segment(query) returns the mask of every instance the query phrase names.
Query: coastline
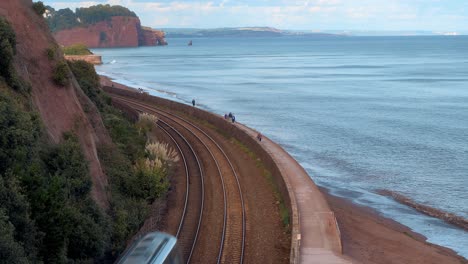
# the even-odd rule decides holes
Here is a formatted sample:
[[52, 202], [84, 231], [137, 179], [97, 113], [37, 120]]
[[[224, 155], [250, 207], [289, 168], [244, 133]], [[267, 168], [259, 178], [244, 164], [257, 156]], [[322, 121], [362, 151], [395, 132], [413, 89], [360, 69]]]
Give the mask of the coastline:
[[468, 260], [459, 255], [451, 249], [427, 242], [426, 237], [413, 231], [408, 227], [394, 220], [381, 216], [378, 212], [371, 208], [354, 204], [351, 200], [331, 195], [326, 188], [319, 187], [335, 214], [340, 228], [344, 254], [361, 263], [464, 263], [468, 263]]
[[[343, 253], [360, 263], [468, 263], [466, 259], [458, 255], [452, 250], [426, 242], [426, 237], [412, 231], [407, 227], [395, 221], [381, 216], [370, 208], [360, 206], [354, 204], [349, 200], [333, 196], [328, 193], [326, 189], [320, 188], [331, 208], [335, 213], [341, 230], [343, 247]], [[138, 89], [114, 82], [108, 77], [101, 75], [101, 84], [125, 90], [138, 91]]]

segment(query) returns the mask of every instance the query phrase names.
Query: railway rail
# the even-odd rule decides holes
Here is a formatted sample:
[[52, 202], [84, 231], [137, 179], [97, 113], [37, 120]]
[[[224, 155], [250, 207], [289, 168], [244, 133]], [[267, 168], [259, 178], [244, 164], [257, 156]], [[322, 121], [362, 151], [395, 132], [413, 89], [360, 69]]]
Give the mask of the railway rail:
[[[222, 228], [218, 246], [217, 263], [243, 263], [246, 233], [246, 219], [244, 201], [238, 175], [231, 161], [219, 144], [208, 134], [199, 127], [188, 120], [180, 116], [163, 109], [157, 107], [119, 96], [112, 95], [114, 99], [126, 104], [134, 109], [138, 111], [156, 114], [159, 118], [158, 125], [168, 133], [175, 133], [187, 145], [198, 161], [198, 157], [191, 144], [201, 144], [214, 162], [222, 189], [222, 195], [224, 210]], [[193, 254], [196, 254], [196, 246], [197, 238], [203, 236], [203, 233], [198, 234], [202, 220], [203, 210], [203, 205], [199, 219], [197, 233], [195, 236], [194, 243], [190, 252], [186, 254], [187, 263], [189, 263]], [[183, 213], [178, 232], [180, 239], [185, 239], [182, 231], [188, 224], [185, 219], [193, 218], [194, 213]], [[191, 208], [191, 202], [190, 189], [186, 196], [186, 206]], [[198, 162], [198, 166], [200, 173], [200, 179], [204, 178], [202, 167]], [[187, 175], [188, 185], [193, 177]], [[179, 152], [182, 152], [182, 146], [178, 145]], [[212, 176], [205, 172], [205, 177]], [[188, 172], [189, 170], [188, 165], [185, 165]], [[174, 142], [176, 142], [175, 138], [171, 136]], [[216, 188], [216, 186], [210, 186], [210, 188]], [[206, 180], [204, 184], [211, 181]]]
[[[178, 243], [186, 263], [190, 263], [198, 238], [200, 227], [202, 222], [204, 203], [205, 190], [204, 189], [204, 177], [201, 163], [198, 156], [186, 138], [176, 130], [168, 124], [164, 122], [160, 122], [158, 125], [161, 129], [173, 142], [181, 156], [184, 166], [186, 179], [185, 184], [185, 195], [184, 204], [176, 234], [175, 235], [178, 239]], [[171, 135], [171, 130], [176, 135], [174, 136]], [[190, 154], [186, 155], [187, 151]], [[193, 157], [190, 159], [187, 157]]]

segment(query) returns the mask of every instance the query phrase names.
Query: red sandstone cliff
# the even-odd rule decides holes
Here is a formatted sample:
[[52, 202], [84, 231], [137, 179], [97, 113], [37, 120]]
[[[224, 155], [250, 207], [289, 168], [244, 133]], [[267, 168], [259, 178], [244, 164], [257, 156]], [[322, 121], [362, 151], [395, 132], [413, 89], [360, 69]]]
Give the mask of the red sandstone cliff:
[[91, 48], [124, 47], [151, 46], [160, 45], [167, 45], [164, 32], [144, 27], [141, 26], [139, 18], [135, 17], [117, 16], [110, 21], [104, 21], [84, 27], [77, 27], [70, 29], [62, 30], [54, 33], [54, 36], [60, 45], [67, 46], [74, 44], [81, 43]]
[[147, 27], [141, 27], [140, 34], [140, 38], [139, 40], [140, 46], [148, 46], [163, 45], [167, 45], [167, 43], [165, 40], [165, 34], [163, 31], [155, 30], [151, 28]]
[[[21, 77], [32, 85], [32, 98], [36, 108], [39, 112], [50, 140], [56, 143], [60, 141], [64, 132], [72, 131], [77, 134], [84, 154], [89, 163], [91, 177], [93, 185], [91, 194], [94, 200], [103, 208], [108, 207], [108, 201], [106, 190], [108, 183], [107, 178], [102, 169], [97, 153], [96, 145], [110, 142], [110, 138], [103, 124], [100, 116], [95, 106], [83, 92], [74, 78], [64, 87], [57, 86], [52, 80], [53, 67], [57, 62], [48, 59], [46, 50], [52, 47], [56, 44], [43, 18], [34, 13], [32, 7], [32, 0], [12, 0], [6, 1], [0, 0], [0, 15], [6, 18], [11, 24], [16, 33], [17, 47], [17, 52], [14, 63], [17, 71]], [[84, 105], [87, 110], [87, 114], [83, 111]], [[62, 54], [58, 54], [59, 59], [62, 59]]]

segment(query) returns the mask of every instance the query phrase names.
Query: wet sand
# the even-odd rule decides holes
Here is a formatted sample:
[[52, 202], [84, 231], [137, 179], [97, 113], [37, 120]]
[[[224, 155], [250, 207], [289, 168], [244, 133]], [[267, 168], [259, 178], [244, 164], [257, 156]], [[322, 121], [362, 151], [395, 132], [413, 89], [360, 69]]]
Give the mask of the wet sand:
[[349, 200], [331, 195], [323, 187], [321, 190], [335, 214], [339, 225], [342, 238], [343, 249], [343, 253], [360, 263], [432, 263], [437, 264], [442, 263], [446, 264], [451, 263], [468, 263], [468, 260], [458, 255], [453, 251], [449, 249], [426, 242], [426, 238], [422, 235], [414, 232], [407, 227], [393, 220], [380, 216], [377, 212], [370, 208], [356, 205]]
[[[458, 255], [453, 251], [449, 249], [426, 242], [426, 237], [412, 231], [407, 227], [393, 220], [381, 216], [376, 212], [370, 208], [359, 206], [354, 204], [349, 200], [330, 195], [325, 188], [320, 188], [331, 208], [335, 213], [341, 233], [343, 248], [343, 253], [353, 259], [357, 263], [435, 263], [433, 264], [446, 263], [468, 263], [468, 260]], [[113, 82], [110, 78], [101, 75], [101, 84], [121, 89], [137, 91], [137, 89]]]

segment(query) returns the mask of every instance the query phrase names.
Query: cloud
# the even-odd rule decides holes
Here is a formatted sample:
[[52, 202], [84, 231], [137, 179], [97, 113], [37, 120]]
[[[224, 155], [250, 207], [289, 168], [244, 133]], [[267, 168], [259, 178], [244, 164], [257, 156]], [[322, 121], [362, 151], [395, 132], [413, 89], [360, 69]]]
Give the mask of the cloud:
[[123, 5], [136, 12], [140, 17], [143, 24], [155, 27], [165, 26], [172, 27], [218, 27], [241, 26], [271, 26], [288, 29], [350, 29], [381, 30], [414, 29], [449, 30], [462, 29], [463, 25], [468, 23], [468, 1], [464, 4], [457, 0], [361, 0], [357, 1], [343, 0], [187, 0], [161, 0], [157, 2], [145, 0], [117, 0], [73, 1], [69, 2], [49, 0], [44, 1], [56, 8], [66, 8], [86, 7], [99, 3], [104, 4]]
[[154, 20], [152, 24], [153, 27], [163, 27], [169, 25], [170, 21], [171, 20], [167, 17], [159, 17], [155, 19]]

